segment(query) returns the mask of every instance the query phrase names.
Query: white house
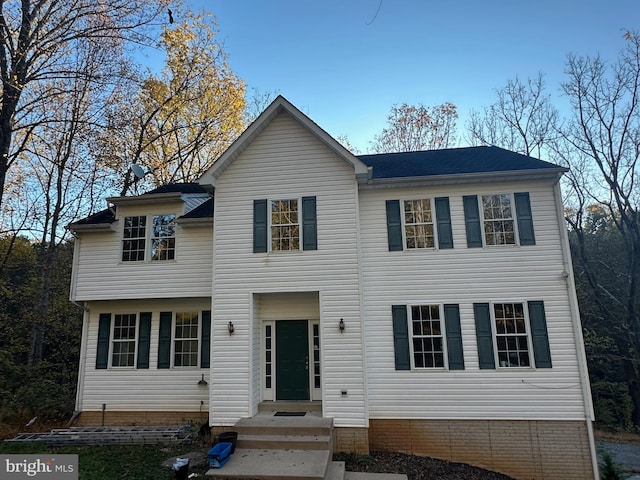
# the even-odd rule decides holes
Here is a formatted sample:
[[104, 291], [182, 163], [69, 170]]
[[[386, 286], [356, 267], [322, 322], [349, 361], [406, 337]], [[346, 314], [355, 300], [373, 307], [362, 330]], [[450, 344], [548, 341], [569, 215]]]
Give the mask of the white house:
[[285, 99], [279, 96], [200, 179], [198, 184], [168, 185], [139, 196], [109, 198], [109, 209], [69, 226], [76, 237], [71, 299], [85, 307], [77, 406], [82, 424], [209, 422], [214, 429], [227, 429], [242, 418], [255, 416], [261, 403], [291, 400], [321, 402], [323, 416], [332, 418], [335, 428], [334, 451], [395, 450], [481, 465], [522, 478], [594, 478], [593, 414], [559, 182], [565, 168], [494, 147], [475, 147], [423, 152], [354, 156]]

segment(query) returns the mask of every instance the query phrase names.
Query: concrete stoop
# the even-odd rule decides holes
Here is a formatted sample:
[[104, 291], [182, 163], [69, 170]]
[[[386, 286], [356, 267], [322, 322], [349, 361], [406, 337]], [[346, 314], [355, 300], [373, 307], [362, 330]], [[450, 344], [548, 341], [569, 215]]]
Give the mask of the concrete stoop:
[[[333, 419], [322, 417], [321, 404], [317, 402], [265, 402], [260, 405], [259, 412], [255, 417], [241, 419], [231, 430], [238, 432], [237, 447], [230, 460], [220, 469], [210, 469], [206, 474], [213, 479], [229, 480], [236, 479], [292, 480], [366, 480], [372, 475], [371, 480], [406, 480], [406, 475], [373, 474], [354, 474], [345, 471], [345, 463], [332, 461], [332, 449]], [[285, 412], [306, 412], [304, 416], [275, 416], [276, 411]]]

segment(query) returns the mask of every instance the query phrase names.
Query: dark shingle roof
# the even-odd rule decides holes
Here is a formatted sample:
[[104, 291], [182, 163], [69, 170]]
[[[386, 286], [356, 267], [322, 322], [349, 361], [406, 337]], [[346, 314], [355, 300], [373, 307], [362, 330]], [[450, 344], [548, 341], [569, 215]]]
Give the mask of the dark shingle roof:
[[172, 183], [170, 184], [164, 185], [147, 192], [141, 195], [159, 194], [168, 193], [181, 193], [185, 194], [202, 193], [208, 193], [200, 184], [196, 183]]
[[75, 225], [88, 225], [109, 224], [115, 222], [115, 217], [114, 212], [110, 209], [105, 209], [85, 218], [72, 223], [68, 226], [71, 228]]
[[210, 198], [197, 207], [190, 211], [186, 214], [180, 217], [182, 219], [205, 218], [213, 218], [213, 198]]
[[562, 167], [538, 159], [493, 146], [472, 147], [399, 153], [394, 153], [367, 155], [359, 155], [359, 159], [369, 166], [373, 167], [373, 179], [423, 177], [428, 176], [515, 171], [549, 169], [558, 169]]

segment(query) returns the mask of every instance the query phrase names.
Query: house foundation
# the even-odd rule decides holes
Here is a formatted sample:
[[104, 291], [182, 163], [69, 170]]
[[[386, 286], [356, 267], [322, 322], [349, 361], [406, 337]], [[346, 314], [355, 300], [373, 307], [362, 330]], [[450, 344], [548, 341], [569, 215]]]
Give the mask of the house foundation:
[[415, 420], [387, 419], [389, 420], [370, 420], [369, 437], [369, 446], [372, 451], [389, 451], [428, 456], [455, 462], [461, 462], [503, 473], [519, 479], [572, 480], [594, 479], [587, 424], [582, 421], [542, 421], [524, 420], [520, 421], [496, 420]]

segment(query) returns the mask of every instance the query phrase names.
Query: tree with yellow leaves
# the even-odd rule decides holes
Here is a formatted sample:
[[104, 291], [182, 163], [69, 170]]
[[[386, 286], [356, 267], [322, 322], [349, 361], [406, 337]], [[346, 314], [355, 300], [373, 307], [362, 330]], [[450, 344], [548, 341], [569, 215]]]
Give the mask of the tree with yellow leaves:
[[[186, 13], [181, 15], [182, 21], [165, 27], [158, 47], [166, 53], [165, 66], [158, 75], [148, 72], [138, 81], [135, 93], [120, 92], [109, 113], [109, 127], [100, 139], [101, 155], [107, 166], [118, 173], [119, 178], [124, 178], [121, 195], [168, 183], [193, 181], [208, 169], [244, 128], [245, 84], [229, 68], [225, 52], [216, 39], [215, 21], [211, 22], [205, 16]], [[131, 164], [136, 164], [149, 173], [143, 179], [138, 179], [130, 169]]]

